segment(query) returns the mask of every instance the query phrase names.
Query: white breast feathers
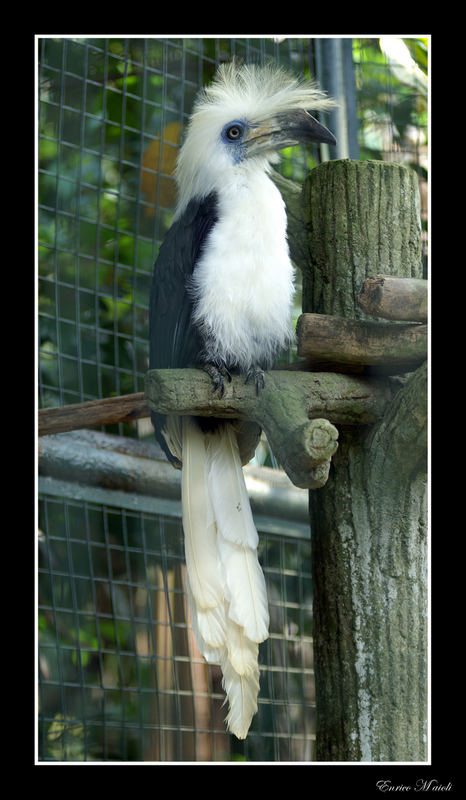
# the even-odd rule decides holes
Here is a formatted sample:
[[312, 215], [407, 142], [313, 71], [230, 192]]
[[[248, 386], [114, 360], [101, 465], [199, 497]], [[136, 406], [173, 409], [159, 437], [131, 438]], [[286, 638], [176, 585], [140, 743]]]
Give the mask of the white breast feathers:
[[203, 254], [194, 271], [190, 289], [195, 300], [193, 319], [201, 328], [206, 343], [205, 356], [211, 362], [221, 361], [244, 372], [256, 364], [269, 369], [277, 352], [287, 346], [293, 338], [291, 319], [294, 271], [290, 261], [286, 233], [286, 211], [280, 192], [266, 174], [245, 171], [225, 184], [219, 193], [218, 221], [210, 233]]

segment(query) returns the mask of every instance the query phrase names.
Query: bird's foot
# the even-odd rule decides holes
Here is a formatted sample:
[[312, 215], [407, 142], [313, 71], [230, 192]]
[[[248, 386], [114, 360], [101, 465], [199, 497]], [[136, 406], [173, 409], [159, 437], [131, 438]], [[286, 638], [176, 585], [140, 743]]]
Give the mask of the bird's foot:
[[206, 363], [202, 365], [202, 369], [211, 377], [213, 384], [213, 390], [214, 394], [219, 389], [219, 397], [222, 398], [225, 390], [225, 377], [231, 383], [231, 374], [224, 364], [221, 368], [211, 363]]
[[246, 374], [245, 383], [246, 385], [250, 380], [254, 379], [256, 392], [256, 395], [259, 395], [259, 391], [264, 388], [265, 384], [265, 375], [264, 370], [259, 366], [261, 365], [256, 364], [248, 370]]

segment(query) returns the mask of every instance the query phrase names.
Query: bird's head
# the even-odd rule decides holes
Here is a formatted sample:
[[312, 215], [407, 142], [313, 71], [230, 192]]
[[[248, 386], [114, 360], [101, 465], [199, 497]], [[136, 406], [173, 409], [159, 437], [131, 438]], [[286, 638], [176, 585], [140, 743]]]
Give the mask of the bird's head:
[[278, 161], [278, 150], [301, 143], [319, 142], [336, 143], [334, 135], [308, 113], [308, 109], [320, 110], [332, 108], [336, 104], [322, 92], [314, 81], [302, 80], [281, 69], [251, 65], [238, 66], [235, 62], [221, 65], [212, 84], [201, 91], [196, 101], [179, 156], [176, 172], [178, 191], [178, 214], [184, 209], [191, 198], [204, 196], [220, 188], [233, 172], [248, 170], [252, 167], [268, 169], [270, 164]]

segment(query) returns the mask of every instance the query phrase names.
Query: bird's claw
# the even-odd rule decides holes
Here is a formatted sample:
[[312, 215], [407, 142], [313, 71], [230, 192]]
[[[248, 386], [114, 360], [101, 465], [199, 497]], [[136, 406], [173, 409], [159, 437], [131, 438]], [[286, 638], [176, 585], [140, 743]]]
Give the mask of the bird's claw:
[[245, 383], [246, 384], [252, 379], [254, 379], [255, 385], [256, 395], [259, 395], [259, 391], [264, 388], [265, 384], [265, 377], [264, 370], [258, 365], [254, 365], [256, 366], [250, 368], [246, 374]]
[[213, 391], [214, 393], [219, 390], [219, 397], [222, 398], [225, 391], [225, 377], [230, 383], [232, 379], [229, 370], [224, 366], [220, 368], [213, 364], [208, 363], [203, 365], [203, 370], [211, 377], [213, 384]]

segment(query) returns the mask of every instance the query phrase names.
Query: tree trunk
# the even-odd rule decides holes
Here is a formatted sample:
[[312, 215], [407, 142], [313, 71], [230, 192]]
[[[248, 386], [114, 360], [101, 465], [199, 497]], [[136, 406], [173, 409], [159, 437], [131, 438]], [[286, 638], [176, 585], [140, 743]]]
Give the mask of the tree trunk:
[[[426, 724], [426, 667], [427, 601], [426, 547], [426, 362], [405, 379], [380, 420], [371, 426], [339, 426], [339, 447], [333, 458], [328, 481], [323, 488], [310, 492], [310, 504], [314, 594], [314, 643], [317, 715], [316, 759], [322, 761], [422, 761], [427, 759]], [[422, 277], [418, 186], [414, 171], [399, 165], [380, 162], [356, 162], [344, 160], [328, 162], [312, 171], [303, 188], [303, 210], [309, 250], [307, 261], [298, 264], [303, 270], [303, 310], [355, 319], [366, 317], [355, 301], [365, 279], [377, 274]]]

